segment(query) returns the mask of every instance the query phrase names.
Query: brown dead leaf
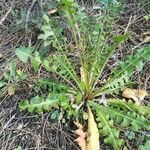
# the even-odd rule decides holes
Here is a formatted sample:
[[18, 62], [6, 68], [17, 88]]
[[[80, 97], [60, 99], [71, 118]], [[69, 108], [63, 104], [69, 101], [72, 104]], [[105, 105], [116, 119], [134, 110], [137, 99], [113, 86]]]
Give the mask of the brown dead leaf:
[[82, 150], [87, 150], [86, 145], [86, 140], [79, 136], [75, 141], [78, 143], [81, 149]]
[[86, 137], [86, 132], [82, 131], [84, 130], [78, 129], [75, 131], [75, 134], [79, 136], [80, 138], [85, 139]]
[[76, 122], [74, 120], [74, 124], [75, 124], [77, 128], [82, 130], [83, 129], [83, 125], [79, 123], [78, 119]]
[[144, 31], [142, 35], [150, 35], [150, 31], [146, 31], [145, 33]]
[[87, 150], [86, 143], [86, 139], [87, 135], [86, 132], [83, 131], [83, 127], [82, 124], [81, 124], [77, 121], [75, 122], [74, 123], [78, 129], [75, 131], [75, 134], [79, 136], [75, 141], [78, 143], [81, 149], [82, 150]]
[[75, 102], [75, 96], [72, 94], [70, 94], [68, 95], [70, 99], [72, 104]]
[[30, 89], [34, 87], [34, 85], [32, 84], [28, 84], [28, 85]]
[[143, 43], [149, 43], [150, 41], [150, 36], [148, 36], [144, 38]]
[[0, 59], [3, 58], [3, 54], [1, 52], [0, 55]]
[[8, 95], [11, 96], [15, 94], [14, 86], [11, 84], [9, 84], [8, 87]]
[[53, 8], [55, 9], [50, 9], [48, 12], [49, 16], [51, 14], [53, 14], [57, 12], [57, 8]]
[[99, 137], [99, 133], [96, 122], [95, 123], [94, 117], [92, 113], [90, 108], [88, 106], [88, 133], [87, 142], [88, 140], [87, 145], [87, 150], [99, 150], [100, 148]]
[[140, 90], [127, 88], [123, 90], [122, 95], [123, 97], [129, 99], [133, 99], [136, 103], [141, 104], [142, 100], [143, 101], [145, 97], [146, 96], [149, 94], [147, 92], [143, 90]]
[[88, 135], [87, 133], [83, 131], [83, 125], [79, 123], [79, 121], [74, 122], [74, 123], [78, 129], [75, 132], [75, 134], [79, 136], [75, 141], [78, 143], [81, 149], [82, 150], [99, 150], [100, 148], [99, 137], [99, 133], [96, 122], [95, 123], [94, 117], [92, 113], [90, 108], [88, 106]]

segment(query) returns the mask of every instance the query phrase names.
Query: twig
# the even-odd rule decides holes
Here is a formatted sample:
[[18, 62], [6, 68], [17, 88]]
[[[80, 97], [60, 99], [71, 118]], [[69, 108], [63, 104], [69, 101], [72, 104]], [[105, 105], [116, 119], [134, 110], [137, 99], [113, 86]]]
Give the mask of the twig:
[[132, 51], [136, 49], [136, 48], [140, 48], [139, 47], [146, 42], [143, 41], [142, 42], [132, 48]]
[[146, 77], [148, 76], [146, 74], [145, 84], [144, 82], [145, 86], [144, 84], [144, 90], [148, 89], [147, 88], [148, 82], [150, 78], [150, 76]]
[[126, 32], [127, 32], [129, 27], [131, 23], [132, 15], [131, 15], [128, 22], [127, 27], [125, 29], [124, 34], [126, 34]]
[[12, 9], [12, 7], [9, 8], [9, 9], [1, 20], [0, 23], [1, 26], [6, 19], [10, 13]]
[[31, 5], [28, 10], [26, 20], [26, 26], [25, 27], [27, 31], [29, 17], [30, 15], [31, 10], [37, 0], [33, 0]]
[[13, 115], [6, 123], [3, 127], [2, 132], [1, 130], [0, 134], [8, 127], [10, 123], [15, 117], [15, 115]]

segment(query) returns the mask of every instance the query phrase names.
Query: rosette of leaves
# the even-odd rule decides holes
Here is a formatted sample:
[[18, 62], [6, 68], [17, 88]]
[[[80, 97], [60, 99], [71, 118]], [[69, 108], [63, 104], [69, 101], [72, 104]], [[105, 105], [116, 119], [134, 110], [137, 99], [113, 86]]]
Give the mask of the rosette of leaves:
[[[55, 53], [51, 55], [43, 60], [37, 59], [48, 72], [53, 73], [58, 76], [60, 80], [56, 82], [55, 80], [51, 79], [46, 81], [42, 80], [38, 83], [40, 87], [46, 87], [50, 93], [50, 98], [42, 98], [38, 97], [37, 100], [26, 101], [22, 101], [19, 106], [23, 110], [27, 109], [31, 112], [36, 111], [34, 112], [50, 111], [52, 107], [61, 107], [64, 111], [77, 112], [84, 102], [97, 99], [101, 95], [105, 94], [109, 95], [118, 93], [121, 89], [125, 87], [137, 67], [139, 71], [142, 70], [143, 62], [150, 60], [150, 47], [147, 47], [136, 50], [132, 55], [128, 56], [117, 64], [112, 70], [108, 78], [102, 82], [100, 80], [109, 60], [117, 50], [120, 45], [127, 40], [129, 36], [128, 34], [122, 35], [113, 35], [111, 32], [111, 28], [107, 31], [104, 25], [108, 21], [102, 17], [97, 15], [92, 17], [88, 16], [76, 3], [71, 0], [60, 0], [57, 10], [67, 27], [67, 30], [70, 35], [70, 40], [65, 34], [64, 29], [60, 30], [59, 34], [55, 34], [54, 27], [58, 28], [59, 25], [54, 26], [52, 22], [59, 22], [60, 18], [49, 16], [44, 16], [47, 28], [42, 28], [42, 36], [39, 36], [41, 40], [49, 41], [49, 44], [55, 48]], [[146, 116], [148, 116], [147, 111], [147, 107], [143, 114], [138, 112], [138, 109], [132, 104], [128, 104], [130, 109], [126, 109], [127, 104], [121, 105], [119, 101], [118, 105], [112, 102], [109, 107], [99, 106], [94, 102], [90, 104], [96, 112], [96, 113], [100, 131], [105, 137], [105, 142], [112, 144], [116, 150], [120, 148], [124, 141], [118, 137], [121, 129], [115, 125], [119, 124], [123, 127], [128, 127], [133, 128], [133, 130], [143, 129], [148, 129], [149, 127]], [[25, 55], [28, 59], [23, 62], [31, 61], [34, 57], [35, 53], [24, 50], [20, 53], [29, 53]], [[16, 51], [17, 56], [22, 60], [24, 60], [18, 53], [18, 51]], [[47, 29], [49, 34], [45, 38], [43, 34], [47, 34]], [[36, 68], [38, 71], [39, 64]], [[140, 107], [141, 110], [145, 108]], [[45, 23], [43, 23], [44, 27], [45, 27]], [[73, 107], [74, 103], [76, 107]]]

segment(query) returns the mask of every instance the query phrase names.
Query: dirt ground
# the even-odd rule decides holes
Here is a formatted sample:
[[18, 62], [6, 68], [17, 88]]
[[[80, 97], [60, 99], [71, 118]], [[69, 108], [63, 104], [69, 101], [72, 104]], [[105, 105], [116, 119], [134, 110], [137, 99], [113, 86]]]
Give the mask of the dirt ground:
[[[66, 126], [60, 123], [52, 123], [50, 119], [50, 113], [44, 113], [40, 115], [36, 115], [25, 112], [21, 112], [18, 107], [18, 103], [23, 99], [27, 99], [33, 97], [33, 89], [28, 87], [27, 84], [31, 82], [32, 84], [32, 76], [25, 82], [20, 84], [18, 91], [12, 96], [6, 95], [2, 97], [0, 95], [0, 150], [21, 150], [21, 148], [28, 150], [75, 150], [80, 149], [75, 142], [75, 136], [72, 130], [73, 125], [70, 120]], [[18, 61], [15, 55], [15, 48], [21, 45], [25, 45], [34, 44], [36, 40], [37, 31], [35, 27], [31, 21], [30, 23], [30, 18], [36, 16], [37, 22], [41, 19], [41, 13], [40, 15], [41, 8], [37, 0], [0, 0], [0, 53], [2, 56], [0, 59], [0, 80], [4, 75], [8, 67], [8, 65], [11, 60]], [[136, 47], [142, 47], [149, 44], [149, 43], [143, 41], [145, 37], [150, 36], [150, 24], [143, 18], [146, 14], [150, 13], [150, 1], [146, 0], [142, 2], [139, 0], [126, 0], [123, 5], [124, 9], [120, 16], [116, 22], [116, 26], [114, 31], [120, 33], [126, 30], [133, 33], [132, 38], [125, 43], [119, 50], [120, 51], [116, 54], [119, 60], [125, 54], [129, 54], [133, 52]], [[141, 88], [150, 91], [150, 62], [145, 63], [143, 71], [140, 73], [135, 73], [132, 79], [135, 83], [139, 83], [137, 88]], [[17, 67], [30, 72], [30, 67], [19, 64]], [[102, 142], [101, 146], [103, 150], [111, 150], [112, 148]], [[138, 149], [132, 142], [128, 143], [130, 148], [134, 150]], [[86, 4], [88, 8], [92, 9], [94, 2]], [[150, 103], [150, 98], [147, 98], [145, 102]]]

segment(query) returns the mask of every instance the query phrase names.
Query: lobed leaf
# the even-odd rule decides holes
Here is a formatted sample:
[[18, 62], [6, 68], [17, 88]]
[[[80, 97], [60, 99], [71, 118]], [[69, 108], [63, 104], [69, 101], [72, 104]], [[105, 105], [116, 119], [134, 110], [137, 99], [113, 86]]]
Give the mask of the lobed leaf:
[[[70, 59], [66, 56], [63, 54], [57, 54], [57, 55], [50, 58], [50, 61], [46, 60], [44, 62], [45, 67], [48, 71], [56, 73], [56, 74], [67, 82], [71, 87], [77, 91], [82, 91], [81, 84], [81, 82], [79, 78], [76, 73], [75, 69]], [[74, 85], [73, 83], [74, 81]]]
[[40, 113], [44, 111], [49, 111], [54, 107], [58, 107], [59, 101], [64, 100], [62, 99], [67, 99], [67, 97], [63, 94], [58, 94], [53, 93], [49, 94], [47, 98], [46, 97], [46, 101], [45, 99], [38, 96], [35, 97], [30, 100], [31, 101], [25, 100], [19, 103], [19, 106], [21, 110], [26, 110], [26, 108], [29, 112], [33, 112]]
[[150, 60], [150, 47], [147, 47], [140, 49], [133, 55], [127, 56], [127, 59], [118, 63], [120, 64], [113, 70], [111, 75], [105, 84], [100, 88], [95, 90], [93, 94], [94, 96], [98, 96], [102, 94], [103, 93], [115, 93], [116, 91], [117, 90], [122, 88], [128, 83], [130, 75], [131, 76], [134, 72], [136, 67], [139, 71], [141, 70], [143, 65], [143, 61], [146, 60], [146, 61]]
[[139, 114], [142, 115], [143, 115], [147, 118], [150, 119], [150, 112], [149, 114], [150, 110], [150, 106], [148, 106], [138, 105], [138, 104], [133, 102], [129, 100], [128, 102], [122, 99], [109, 99], [108, 101], [111, 106], [118, 107], [124, 110], [133, 111], [134, 111]]
[[117, 68], [113, 70], [112, 75], [113, 73], [112, 77], [115, 78], [119, 78], [122, 74], [127, 73], [128, 73], [128, 76], [131, 76], [136, 67], [140, 68], [141, 71], [141, 68], [143, 60], [148, 60], [146, 61], [150, 60], [150, 47], [147, 47], [137, 50], [135, 54], [133, 55], [127, 56], [127, 58], [124, 62], [120, 63], [120, 64]]
[[40, 78], [37, 83], [41, 88], [49, 89], [47, 90], [51, 92], [52, 92], [52, 91], [56, 93], [57, 92], [62, 92], [60, 93], [67, 92], [71, 92], [71, 90], [72, 90], [70, 86], [69, 86], [64, 83], [59, 82], [55, 80], [44, 78]]
[[111, 120], [109, 114], [105, 113], [106, 112], [102, 110], [100, 105], [95, 104], [97, 103], [91, 102], [88, 104], [93, 107], [92, 108], [96, 111], [97, 121], [99, 122], [98, 125], [100, 132], [102, 135], [106, 136], [104, 140], [107, 143], [111, 144], [114, 148], [116, 150], [120, 150], [122, 143], [123, 145], [123, 140], [119, 138], [119, 134], [120, 130], [117, 128], [115, 126], [112, 119]]
[[113, 45], [109, 46], [105, 46], [105, 49], [99, 52], [97, 50], [98, 54], [99, 55], [95, 55], [94, 53], [95, 59], [94, 57], [94, 61], [91, 68], [93, 69], [90, 72], [90, 80], [93, 87], [93, 89], [94, 89], [98, 82], [104, 68], [105, 68], [108, 61], [112, 55], [118, 47], [121, 44], [128, 39], [129, 35], [118, 35], [120, 36], [115, 36], [114, 39], [115, 39], [115, 43]]
[[[108, 100], [109, 104], [112, 104], [107, 107], [101, 105], [97, 105], [96, 103], [91, 101], [87, 103], [96, 111], [96, 112], [98, 124], [100, 131], [101, 135], [106, 135], [105, 142], [113, 145], [114, 149], [120, 149], [120, 148], [123, 143], [122, 139], [119, 138], [119, 133], [122, 129], [124, 127], [131, 129], [135, 131], [139, 131], [141, 129], [145, 129], [150, 130], [150, 123], [149, 123], [147, 118], [146, 118], [140, 113], [134, 111], [135, 108], [135, 106], [130, 104], [131, 105], [125, 104], [121, 104], [121, 102], [113, 102], [116, 100]], [[145, 112], [146, 114], [149, 112]], [[138, 109], [137, 107], [136, 111]], [[133, 107], [134, 109], [132, 109]], [[116, 126], [117, 124], [117, 128]], [[119, 127], [120, 125], [120, 129]], [[139, 107], [140, 109], [140, 106]]]

